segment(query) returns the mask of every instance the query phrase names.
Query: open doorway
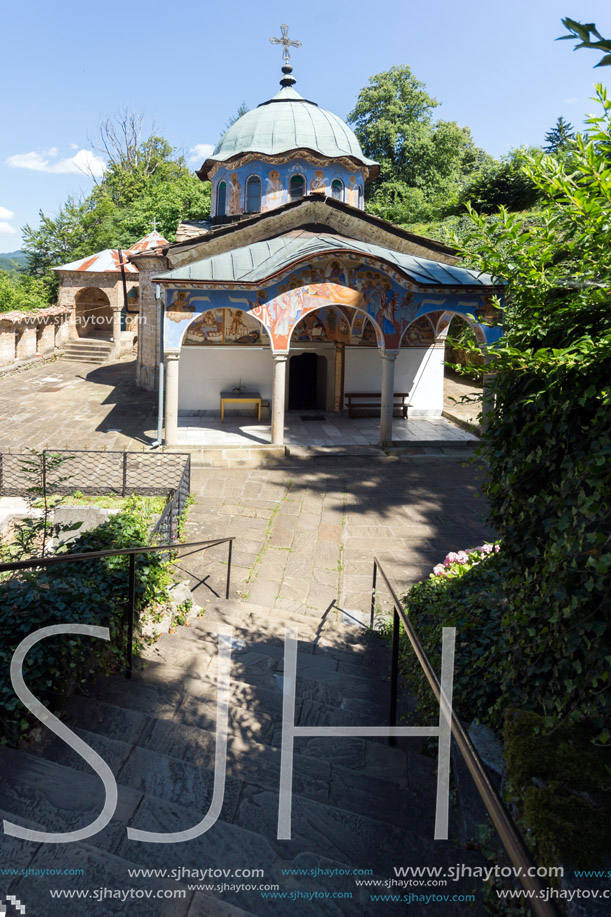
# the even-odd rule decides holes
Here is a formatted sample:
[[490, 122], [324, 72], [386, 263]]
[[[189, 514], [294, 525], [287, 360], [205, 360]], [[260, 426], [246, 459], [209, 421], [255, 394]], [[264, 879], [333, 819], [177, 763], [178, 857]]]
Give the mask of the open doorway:
[[291, 357], [289, 364], [289, 410], [326, 410], [327, 365], [326, 357], [313, 353], [303, 353]]

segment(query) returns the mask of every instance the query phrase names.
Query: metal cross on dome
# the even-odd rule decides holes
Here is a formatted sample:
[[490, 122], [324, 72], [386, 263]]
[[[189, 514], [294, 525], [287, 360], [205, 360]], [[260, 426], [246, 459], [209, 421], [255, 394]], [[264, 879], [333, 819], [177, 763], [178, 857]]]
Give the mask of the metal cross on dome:
[[301, 46], [302, 43], [298, 40], [290, 40], [288, 37], [288, 24], [281, 24], [281, 28], [282, 38], [277, 38], [273, 37], [268, 40], [273, 44], [279, 44], [283, 45], [283, 60], [286, 64], [290, 59], [290, 54], [289, 47], [293, 47], [297, 48]]

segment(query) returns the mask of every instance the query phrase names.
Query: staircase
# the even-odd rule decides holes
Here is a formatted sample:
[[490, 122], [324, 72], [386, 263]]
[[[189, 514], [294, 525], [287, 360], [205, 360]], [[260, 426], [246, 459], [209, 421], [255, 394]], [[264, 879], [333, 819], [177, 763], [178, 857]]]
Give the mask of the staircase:
[[97, 364], [100, 365], [110, 361], [112, 357], [114, 349], [114, 345], [110, 342], [101, 339], [91, 338], [80, 338], [65, 342], [63, 349], [63, 359], [74, 362]]
[[[1, 848], [7, 865], [34, 869], [82, 867], [84, 875], [16, 878], [5, 891], [47, 917], [76, 917], [95, 912], [80, 901], [51, 899], [47, 889], [184, 890], [184, 898], [125, 901], [110, 899], [98, 911], [106, 917], [125, 914], [158, 917], [229, 917], [244, 914], [300, 917], [404, 914], [406, 904], [371, 901], [371, 894], [408, 893], [419, 889], [356, 886], [354, 876], [340, 874], [349, 869], [373, 870], [368, 879], [396, 877], [392, 866], [482, 865], [479, 857], [455, 842], [433, 841], [436, 783], [436, 760], [421, 754], [420, 739], [400, 740], [396, 749], [379, 739], [314, 737], [296, 738], [293, 768], [292, 839], [276, 839], [282, 711], [284, 626], [299, 628], [296, 691], [296, 725], [382, 725], [387, 722], [389, 650], [376, 636], [329, 618], [273, 613], [245, 602], [219, 600], [207, 606], [204, 616], [147, 649], [130, 682], [117, 675], [99, 680], [85, 693], [68, 699], [65, 720], [110, 765], [119, 786], [119, 801], [112, 823], [85, 843], [37, 844], [4, 836]], [[23, 825], [62, 832], [87, 825], [100, 813], [104, 798], [102, 783], [81, 758], [60, 740], [53, 738], [24, 752], [0, 747], [0, 809], [3, 817]], [[198, 823], [211, 805], [215, 760], [217, 631], [220, 624], [233, 627], [226, 786], [221, 817], [208, 832], [185, 844], [142, 843], [127, 839], [126, 826], [157, 832], [183, 831]], [[128, 877], [128, 868], [261, 869], [264, 878]], [[480, 905], [448, 902], [436, 905], [409, 903], [409, 916], [481, 914]], [[475, 881], [465, 887], [449, 881], [447, 889], [429, 888], [426, 892], [468, 893], [479, 890]], [[295, 893], [291, 900], [264, 897], [258, 887], [278, 886], [278, 892]], [[459, 814], [451, 804], [450, 839], [461, 835]], [[215, 888], [196, 890], [193, 885], [246, 885], [240, 892]], [[285, 870], [304, 870], [298, 877]]]

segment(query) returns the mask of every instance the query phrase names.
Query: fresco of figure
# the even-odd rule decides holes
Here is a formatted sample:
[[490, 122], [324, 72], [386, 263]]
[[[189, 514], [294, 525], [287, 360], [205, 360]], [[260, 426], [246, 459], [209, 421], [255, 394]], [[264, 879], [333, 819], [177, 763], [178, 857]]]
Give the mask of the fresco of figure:
[[241, 205], [241, 188], [239, 179], [237, 173], [232, 173], [230, 181], [229, 206], [229, 215], [237, 215], [242, 212]]
[[310, 183], [310, 192], [320, 191], [324, 191], [326, 186], [325, 181], [324, 170], [316, 170], [312, 179]]
[[275, 169], [271, 169], [266, 180], [266, 192], [265, 209], [269, 209], [270, 207], [277, 206], [282, 203], [283, 190], [283, 186], [279, 171]]
[[359, 191], [356, 176], [352, 175], [349, 181], [349, 185], [347, 189], [347, 199], [349, 204], [354, 207], [358, 207], [358, 203]]
[[168, 309], [168, 318], [174, 322], [179, 322], [188, 316], [194, 313], [195, 309], [194, 305], [189, 302], [190, 294], [185, 291], [179, 291]]

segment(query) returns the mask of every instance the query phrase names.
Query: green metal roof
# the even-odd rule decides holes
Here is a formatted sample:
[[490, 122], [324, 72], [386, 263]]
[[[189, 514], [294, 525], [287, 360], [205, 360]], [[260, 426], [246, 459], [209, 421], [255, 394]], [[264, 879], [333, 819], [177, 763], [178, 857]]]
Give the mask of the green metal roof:
[[248, 152], [275, 155], [298, 149], [310, 149], [328, 158], [351, 157], [368, 166], [377, 166], [375, 162], [365, 156], [355, 135], [345, 122], [336, 115], [305, 99], [290, 86], [285, 86], [271, 99], [248, 112], [231, 125], [222, 138], [208, 161], [225, 161], [237, 155]]
[[290, 268], [295, 261], [326, 253], [354, 252], [384, 260], [397, 267], [416, 281], [424, 285], [439, 286], [473, 285], [494, 286], [494, 281], [490, 275], [391, 250], [380, 246], [329, 233], [314, 233], [303, 229], [270, 239], [258, 242], [200, 260], [159, 275], [163, 281], [190, 281], [222, 283], [260, 283], [279, 272]]

